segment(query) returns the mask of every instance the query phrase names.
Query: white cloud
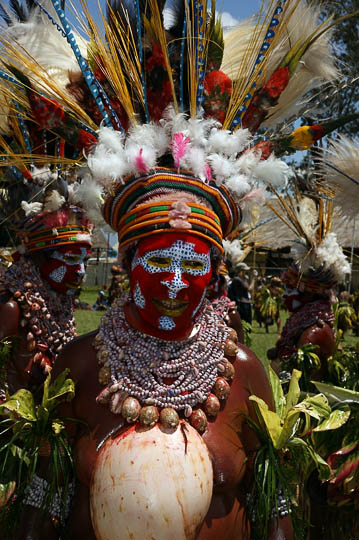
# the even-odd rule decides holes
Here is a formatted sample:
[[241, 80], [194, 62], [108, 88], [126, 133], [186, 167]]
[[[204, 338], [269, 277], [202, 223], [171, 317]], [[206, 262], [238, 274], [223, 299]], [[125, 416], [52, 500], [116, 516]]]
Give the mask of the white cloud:
[[222, 24], [224, 28], [224, 29], [238, 25], [239, 21], [232, 16], [229, 12], [222, 12], [221, 15]]

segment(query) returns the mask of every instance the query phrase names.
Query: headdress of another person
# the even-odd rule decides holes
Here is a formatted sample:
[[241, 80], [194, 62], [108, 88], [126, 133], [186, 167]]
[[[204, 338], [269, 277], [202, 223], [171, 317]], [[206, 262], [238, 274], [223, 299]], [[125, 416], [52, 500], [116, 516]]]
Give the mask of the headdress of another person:
[[266, 203], [297, 238], [292, 244], [290, 254], [293, 259], [293, 264], [282, 274], [282, 279], [288, 287], [319, 296], [330, 296], [330, 291], [338, 282], [343, 282], [350, 271], [350, 265], [345, 256], [341, 247], [338, 243], [336, 235], [332, 230], [332, 218], [335, 201], [331, 196], [327, 186], [323, 179], [317, 178], [313, 183], [307, 182], [304, 193], [295, 187], [284, 195], [276, 193], [276, 199]]

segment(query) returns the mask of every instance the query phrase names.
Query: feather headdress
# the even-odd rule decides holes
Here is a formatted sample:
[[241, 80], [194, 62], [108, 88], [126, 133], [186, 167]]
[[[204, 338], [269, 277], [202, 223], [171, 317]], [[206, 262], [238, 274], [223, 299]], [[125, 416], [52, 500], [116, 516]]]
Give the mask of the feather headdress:
[[[172, 17], [167, 29], [164, 23], [163, 0], [114, 0], [109, 3], [106, 16], [101, 12], [102, 33], [85, 0], [82, 4], [85, 20], [82, 25], [82, 39], [72, 29], [58, 0], [36, 1], [26, 24], [36, 21], [39, 42], [23, 35], [24, 22], [6, 21], [9, 27], [0, 37], [1, 51], [0, 91], [17, 120], [16, 138], [23, 151], [21, 158], [3, 142], [3, 165], [29, 170], [26, 165], [43, 161], [36, 151], [26, 156], [29, 129], [39, 137], [38, 147], [51, 136], [51, 141], [65, 141], [68, 149], [47, 162], [67, 170], [78, 166], [84, 150], [89, 172], [74, 192], [77, 202], [83, 197], [97, 223], [102, 199], [105, 199], [104, 218], [115, 228], [121, 227], [127, 243], [137, 235], [122, 219], [124, 214], [135, 211], [137, 203], [148, 204], [159, 186], [168, 199], [168, 215], [175, 212], [171, 205], [173, 195], [184, 190], [188, 201], [192, 204], [189, 220], [193, 229], [208, 230], [203, 223], [197, 224], [199, 212], [194, 205], [199, 204], [210, 223], [215, 245], [221, 245], [221, 235], [209, 212], [215, 208], [223, 233], [228, 234], [235, 225], [238, 213], [234, 207], [244, 201], [251, 202], [250, 193], [260, 186], [281, 188], [287, 184], [290, 168], [275, 157], [297, 145], [298, 135], [286, 136], [283, 145], [280, 141], [255, 143], [255, 132], [274, 115], [283, 115], [289, 106], [290, 84], [299, 88], [294, 101], [308, 88], [308, 79], [331, 79], [335, 74], [324, 34], [331, 24], [315, 25], [316, 13], [309, 10], [305, 0], [270, 0], [267, 10], [262, 9], [254, 28], [247, 28], [239, 53], [232, 59], [231, 78], [220, 67], [232, 39], [224, 39], [214, 0], [177, 0], [172, 3]], [[54, 61], [42, 54], [40, 43], [46, 34], [47, 48], [54, 48]], [[69, 71], [68, 82], [52, 75], [53, 65]], [[159, 225], [163, 217], [149, 226], [147, 212], [142, 220], [148, 230]], [[65, 47], [57, 47], [59, 36], [68, 42]], [[130, 216], [137, 222], [139, 214]], [[309, 76], [297, 74], [310, 71]], [[73, 59], [68, 58], [71, 47]], [[202, 209], [205, 199], [207, 211]], [[79, 67], [74, 67], [73, 58]]]

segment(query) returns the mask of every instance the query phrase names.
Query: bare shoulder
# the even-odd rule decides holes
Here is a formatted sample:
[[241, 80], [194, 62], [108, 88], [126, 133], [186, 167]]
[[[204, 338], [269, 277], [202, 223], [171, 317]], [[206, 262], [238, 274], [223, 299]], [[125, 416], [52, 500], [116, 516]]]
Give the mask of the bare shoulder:
[[71, 378], [76, 382], [82, 379], [87, 375], [91, 368], [91, 364], [96, 364], [96, 354], [93, 346], [93, 342], [98, 330], [94, 331], [76, 338], [63, 348], [56, 361], [54, 369], [54, 375], [55, 377], [65, 369], [69, 369]]
[[265, 368], [254, 352], [244, 345], [239, 345], [239, 348], [235, 364], [236, 370], [236, 376], [240, 379], [241, 383], [248, 391], [249, 395], [253, 394], [262, 398], [271, 408], [273, 404], [272, 392], [269, 380]]
[[302, 333], [299, 339], [297, 346], [300, 347], [306, 344], [310, 343], [318, 347], [318, 355], [324, 357], [328, 357], [332, 355], [334, 350], [335, 344], [335, 337], [333, 328], [326, 323], [323, 322], [322, 324], [316, 324], [309, 327]]

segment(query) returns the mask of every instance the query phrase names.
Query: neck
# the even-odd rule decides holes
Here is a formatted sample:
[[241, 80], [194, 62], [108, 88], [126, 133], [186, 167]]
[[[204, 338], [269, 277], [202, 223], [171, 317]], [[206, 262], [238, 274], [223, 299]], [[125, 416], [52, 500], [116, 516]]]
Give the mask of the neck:
[[134, 328], [139, 331], [143, 333], [163, 340], [170, 341], [181, 341], [189, 338], [192, 332], [194, 325], [193, 323], [189, 326], [183, 329], [167, 331], [162, 330], [151, 325], [145, 320], [140, 316], [134, 303], [130, 301], [124, 305], [124, 311], [125, 317], [128, 323]]

